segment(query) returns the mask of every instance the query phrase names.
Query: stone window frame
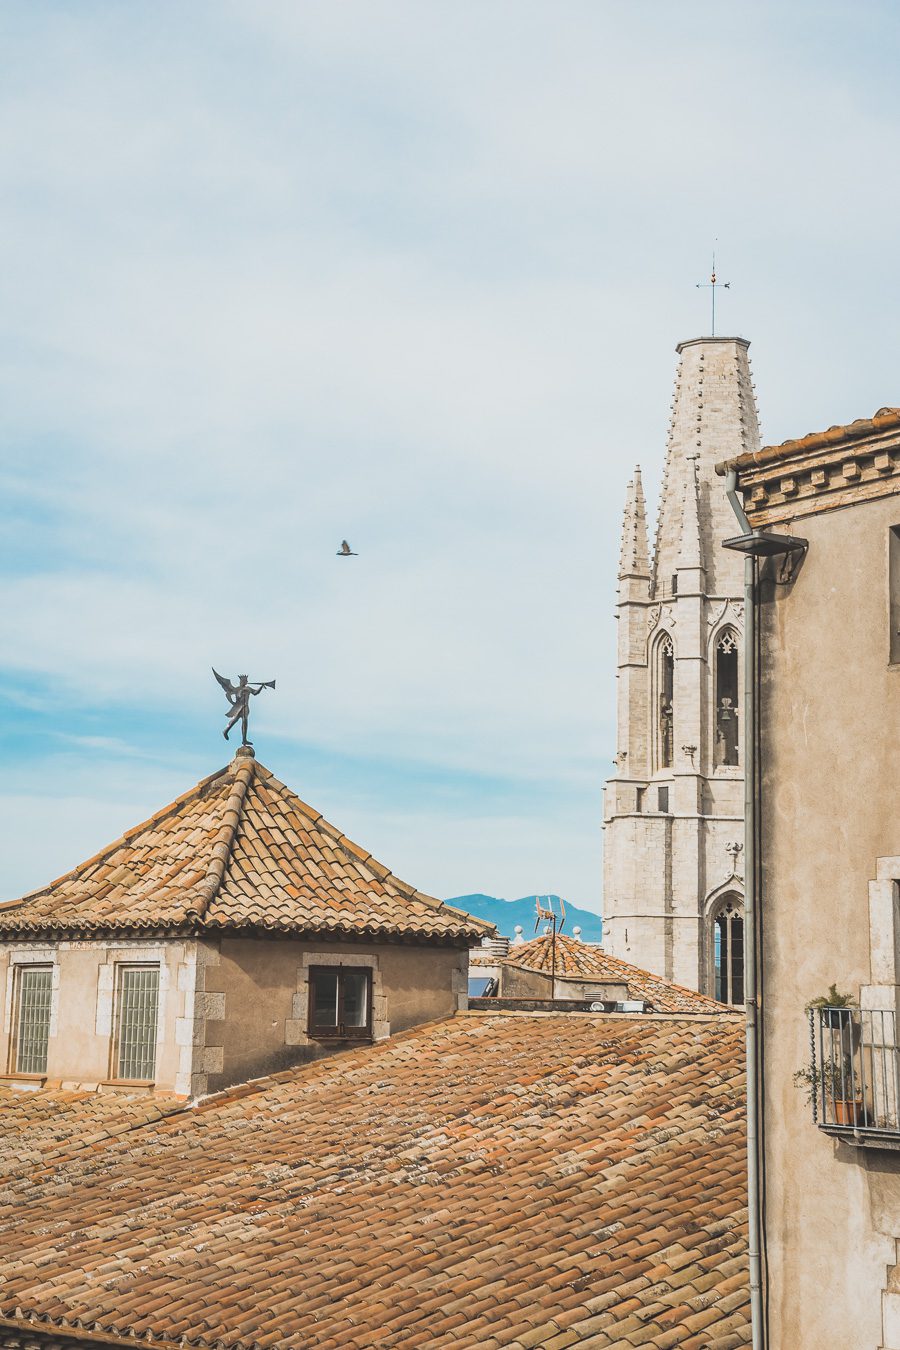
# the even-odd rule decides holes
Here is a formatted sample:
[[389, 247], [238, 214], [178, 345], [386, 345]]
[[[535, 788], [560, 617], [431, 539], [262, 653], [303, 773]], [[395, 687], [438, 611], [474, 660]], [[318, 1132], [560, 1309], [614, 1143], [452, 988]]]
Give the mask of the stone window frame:
[[105, 947], [101, 952], [105, 958], [99, 965], [95, 1019], [95, 1035], [107, 1038], [109, 1049], [109, 1073], [107, 1081], [111, 1083], [126, 1082], [116, 1076], [115, 1042], [116, 1018], [116, 998], [118, 986], [118, 970], [120, 966], [157, 965], [159, 970], [156, 1038], [157, 1064], [160, 1047], [165, 1043], [166, 1009], [171, 982], [167, 958], [169, 950], [163, 945], [149, 946], [139, 941], [129, 942], [125, 940]]
[[[310, 993], [307, 1020], [307, 1033], [313, 1040], [351, 1040], [365, 1042], [372, 1040], [373, 1015], [373, 970], [371, 966], [360, 966], [343, 963], [339, 966], [310, 964], [307, 973]], [[365, 1020], [363, 1024], [349, 1027], [339, 1019], [344, 1006], [343, 977], [345, 972], [364, 972], [368, 978], [365, 1005]], [[333, 1027], [325, 1025], [316, 1026], [314, 1020], [315, 1000], [313, 994], [317, 975], [333, 971], [337, 972], [336, 994], [339, 1020]]]
[[[674, 715], [676, 662], [677, 658], [674, 633], [663, 627], [654, 635], [650, 650], [650, 717], [651, 775], [670, 775], [674, 769], [675, 719]], [[670, 654], [672, 662], [672, 706], [670, 758], [668, 763], [663, 763], [663, 747], [661, 731], [661, 703], [663, 680], [663, 659], [665, 654]]]
[[[709, 639], [708, 662], [711, 673], [710, 700], [710, 759], [712, 772], [716, 777], [737, 778], [742, 777], [745, 756], [742, 705], [744, 679], [743, 662], [743, 633], [733, 619], [727, 618], [714, 629]], [[737, 657], [737, 695], [735, 703], [735, 711], [738, 717], [738, 762], [734, 766], [716, 762], [718, 716], [719, 645], [725, 635], [733, 636]]]
[[[48, 1057], [50, 1042], [58, 1035], [58, 1022], [60, 987], [60, 970], [55, 949], [48, 945], [22, 947], [9, 953], [5, 993], [3, 1029], [7, 1039], [5, 1078], [34, 1077], [30, 1075], [19, 1075], [14, 1067], [15, 1029], [13, 1024], [16, 995], [17, 971], [20, 967], [35, 966], [49, 966], [51, 970], [51, 988], [50, 1019], [48, 1037]], [[47, 1075], [38, 1075], [41, 1080]]]
[[[164, 961], [130, 960], [117, 962], [115, 966], [112, 1029], [110, 1040], [108, 1081], [126, 1083], [131, 1082], [153, 1084], [156, 1079], [160, 1045], [165, 1038], [161, 1033], [160, 998]], [[135, 971], [155, 971], [157, 976], [156, 997], [155, 1051], [153, 1057], [153, 1074], [146, 1078], [131, 1078], [122, 1076], [119, 1071], [119, 1065], [123, 1055], [122, 1049], [123, 1005], [126, 1000], [126, 974]]]
[[333, 951], [303, 951], [297, 974], [297, 988], [292, 998], [292, 1016], [285, 1021], [285, 1044], [289, 1046], [314, 1046], [320, 1043], [320, 1038], [309, 1035], [308, 1026], [310, 995], [310, 967], [337, 966], [351, 966], [368, 968], [371, 972], [371, 1038], [373, 1042], [390, 1038], [390, 1023], [387, 1016], [387, 1000], [378, 953], [358, 953]]
[[[723, 912], [729, 905], [733, 906], [741, 920], [743, 937], [745, 929], [745, 897], [742, 889], [731, 880], [716, 890], [706, 903], [705, 933], [708, 971], [707, 990], [711, 997], [716, 998], [716, 970], [715, 949], [716, 925]], [[740, 1007], [744, 1002], [743, 983], [738, 991], [738, 1001], [725, 1005], [731, 1007]], [[747, 956], [742, 944], [742, 970]]]
[[[32, 1078], [43, 1081], [47, 1075], [51, 1018], [53, 1002], [53, 977], [54, 965], [52, 961], [42, 962], [19, 962], [13, 967], [12, 1002], [7, 1058], [7, 1077]], [[25, 975], [32, 972], [50, 973], [49, 997], [46, 1002], [46, 1042], [42, 1047], [42, 1052], [34, 1057], [43, 1061], [43, 1068], [23, 1068], [20, 1063], [23, 1056], [23, 1043], [28, 1046], [28, 1009], [35, 1006], [34, 1002], [29, 1003]]]

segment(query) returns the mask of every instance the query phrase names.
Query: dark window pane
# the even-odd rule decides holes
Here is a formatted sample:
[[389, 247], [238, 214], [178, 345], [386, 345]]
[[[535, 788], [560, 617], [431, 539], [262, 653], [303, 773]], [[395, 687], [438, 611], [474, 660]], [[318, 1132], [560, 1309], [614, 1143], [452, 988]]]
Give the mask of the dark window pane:
[[368, 1015], [368, 971], [345, 969], [342, 971], [343, 983], [343, 1024], [349, 1028], [363, 1028], [367, 1025]]
[[731, 1003], [737, 1004], [743, 1001], [744, 964], [743, 959], [743, 920], [736, 917], [732, 922], [731, 941]]
[[659, 768], [671, 767], [673, 761], [673, 710], [674, 688], [674, 649], [670, 638], [665, 637], [660, 648], [659, 687]]
[[743, 918], [730, 909], [724, 912], [715, 920], [714, 935], [715, 995], [720, 1002], [734, 1005], [743, 1001]]
[[334, 971], [316, 971], [314, 978], [313, 1005], [313, 1023], [315, 1027], [328, 1027], [333, 1028], [338, 1025], [338, 972]]
[[716, 654], [716, 701], [715, 764], [735, 766], [739, 763], [738, 742], [739, 713], [738, 708], [738, 650], [736, 634], [727, 629], [718, 640]]

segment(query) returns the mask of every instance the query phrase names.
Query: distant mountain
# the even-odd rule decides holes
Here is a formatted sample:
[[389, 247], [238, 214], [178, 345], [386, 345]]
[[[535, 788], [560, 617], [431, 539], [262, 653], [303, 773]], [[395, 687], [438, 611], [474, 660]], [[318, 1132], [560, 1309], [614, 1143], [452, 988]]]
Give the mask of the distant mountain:
[[[523, 926], [523, 937], [527, 940], [534, 936], [536, 912], [534, 895], [512, 900], [477, 893], [446, 899], [447, 903], [496, 924], [499, 934], [513, 939], [516, 924]], [[598, 914], [585, 910], [567, 902], [565, 927], [563, 931], [571, 935], [574, 926], [581, 926], [583, 940], [600, 942], [602, 935], [602, 919]], [[544, 907], [549, 908], [548, 899], [557, 914], [561, 913], [559, 896], [541, 897]]]

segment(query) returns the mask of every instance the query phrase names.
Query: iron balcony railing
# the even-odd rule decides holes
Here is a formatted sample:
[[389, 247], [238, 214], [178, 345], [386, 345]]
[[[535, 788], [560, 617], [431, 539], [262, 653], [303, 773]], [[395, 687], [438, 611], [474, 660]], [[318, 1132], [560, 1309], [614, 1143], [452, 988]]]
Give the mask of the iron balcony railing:
[[811, 1061], [808, 1077], [814, 1122], [823, 1128], [845, 1130], [872, 1136], [882, 1135], [900, 1140], [900, 1051], [898, 1047], [896, 1015], [893, 1010], [876, 1010], [840, 1007], [824, 1007], [809, 1010], [809, 1026]]

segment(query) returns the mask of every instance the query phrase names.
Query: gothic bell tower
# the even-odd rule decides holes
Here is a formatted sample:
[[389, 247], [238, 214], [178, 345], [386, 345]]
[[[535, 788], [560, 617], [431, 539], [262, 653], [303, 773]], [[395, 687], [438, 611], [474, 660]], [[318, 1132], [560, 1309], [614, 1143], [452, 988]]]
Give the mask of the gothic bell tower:
[[615, 772], [606, 784], [604, 806], [604, 946], [610, 953], [727, 1002], [742, 1002], [743, 944], [741, 842], [743, 835], [743, 728], [740, 723], [743, 627], [743, 562], [738, 555], [720, 547], [735, 531], [735, 522], [714, 464], [759, 447], [759, 428], [746, 339], [710, 337], [681, 342], [654, 546], [650, 555], [640, 469], [628, 485], [618, 578], [617, 711], [618, 742]]

